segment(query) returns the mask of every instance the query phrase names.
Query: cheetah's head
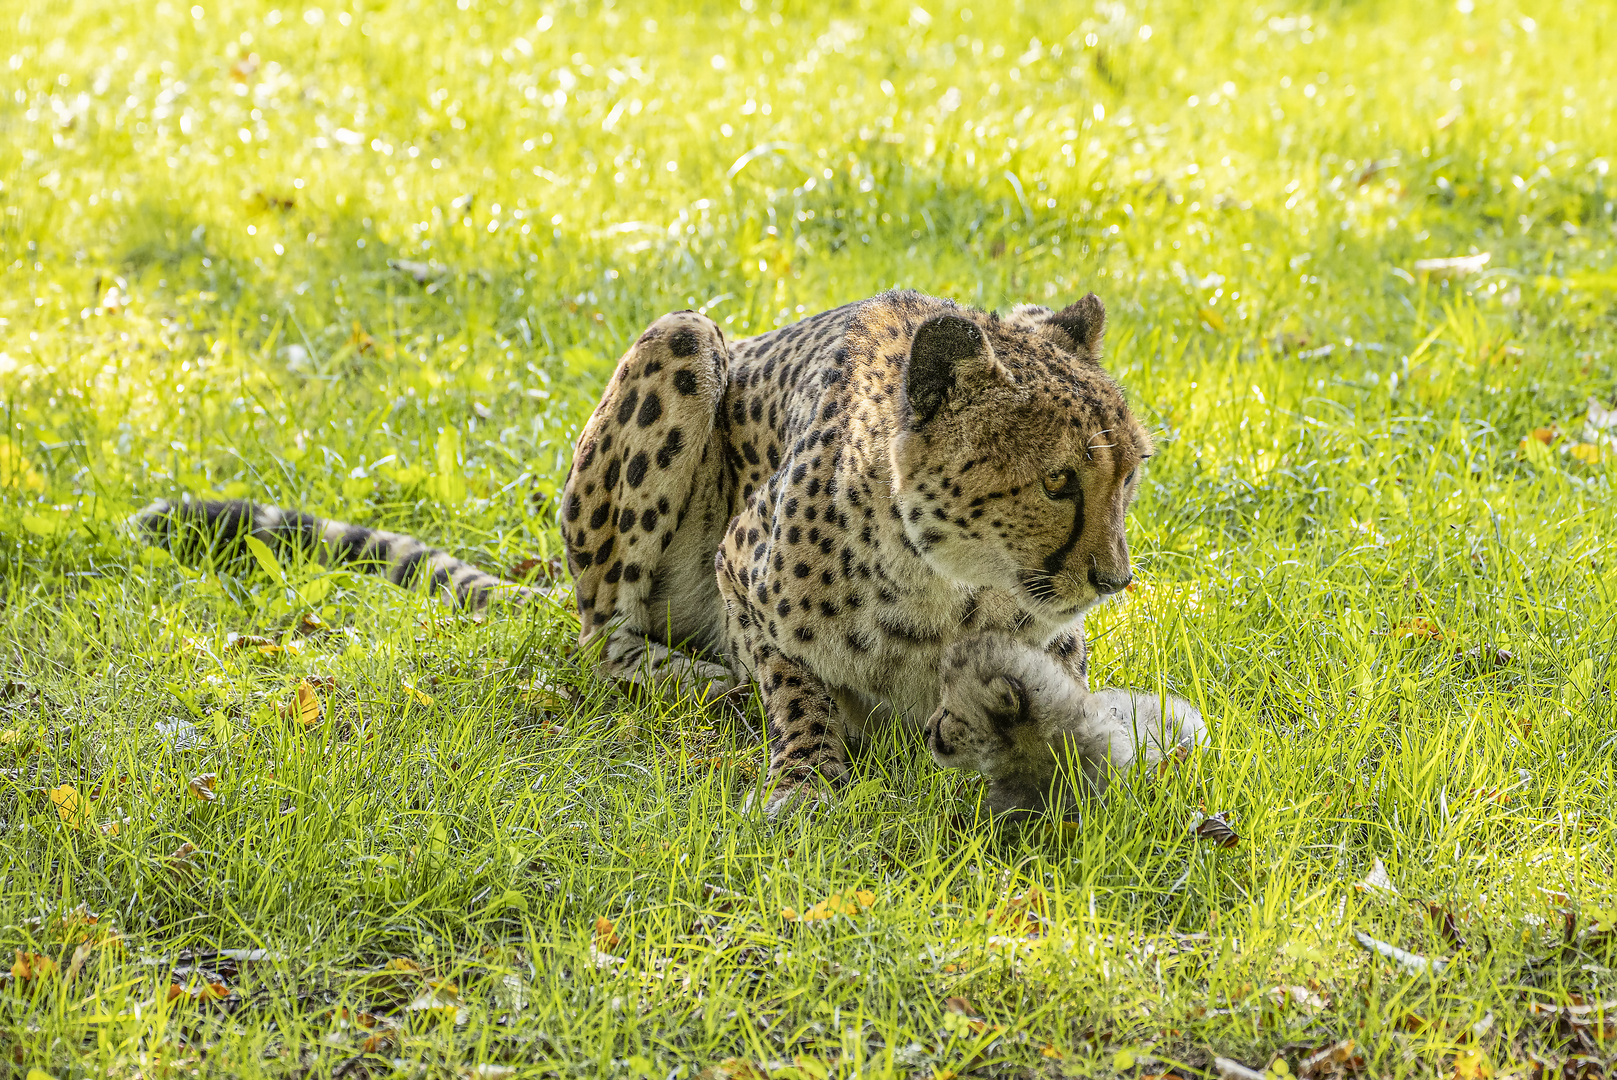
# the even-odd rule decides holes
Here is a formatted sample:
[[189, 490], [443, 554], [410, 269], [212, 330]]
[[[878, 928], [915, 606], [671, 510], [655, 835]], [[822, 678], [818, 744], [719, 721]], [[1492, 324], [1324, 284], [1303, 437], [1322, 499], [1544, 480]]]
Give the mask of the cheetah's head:
[[990, 778], [989, 808], [997, 813], [1037, 811], [1045, 807], [1066, 748], [1060, 728], [1060, 718], [1081, 711], [1082, 689], [1044, 652], [996, 634], [984, 634], [958, 640], [946, 650], [940, 664], [941, 696], [939, 705], [924, 727], [926, 747], [938, 766], [978, 772]]
[[1050, 758], [1034, 707], [1071, 680], [1045, 653], [996, 634], [982, 634], [960, 640], [946, 649], [940, 666], [941, 702], [923, 729], [928, 750], [939, 765], [997, 775], [1025, 760]]
[[1201, 713], [1187, 701], [1174, 695], [1111, 689], [1089, 693], [1045, 651], [1002, 635], [990, 633], [965, 637], [951, 644], [940, 659], [940, 703], [924, 727], [926, 746], [938, 766], [979, 772], [990, 780], [986, 804], [994, 813], [1017, 815], [1070, 807], [1082, 794], [1104, 795], [1115, 773], [1128, 773], [1139, 761], [1151, 766], [1172, 755], [1182, 758], [1209, 739]]
[[1101, 301], [1092, 293], [1061, 311], [1023, 306], [1007, 318], [954, 308], [921, 322], [911, 338], [904, 390], [907, 422], [892, 442], [893, 493], [909, 539], [939, 572], [962, 583], [1010, 589], [1024, 608], [1052, 623], [1069, 623], [1101, 599], [1124, 588], [1132, 577], [1124, 527], [1127, 509], [1138, 487], [1139, 466], [1153, 452], [1149, 435], [1131, 413], [1118, 386], [1097, 363], [1106, 317]]

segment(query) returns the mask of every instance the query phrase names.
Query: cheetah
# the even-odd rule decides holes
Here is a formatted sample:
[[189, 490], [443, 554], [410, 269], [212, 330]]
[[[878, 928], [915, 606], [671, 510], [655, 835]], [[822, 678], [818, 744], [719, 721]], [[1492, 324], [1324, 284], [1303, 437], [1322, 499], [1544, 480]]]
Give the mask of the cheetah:
[[1082, 794], [1105, 795], [1113, 773], [1127, 773], [1137, 760], [1152, 765], [1172, 753], [1185, 754], [1209, 741], [1199, 710], [1180, 697], [1107, 689], [1090, 693], [1047, 653], [996, 633], [961, 638], [944, 651], [941, 667], [941, 701], [923, 730], [928, 750], [938, 766], [979, 771], [991, 780], [985, 803], [993, 814], [1013, 821], [1046, 812], [1062, 815], [1073, 809]]
[[[938, 705], [940, 660], [957, 638], [992, 631], [1044, 652], [1087, 692], [1083, 614], [1132, 580], [1123, 522], [1153, 443], [1099, 363], [1106, 311], [1093, 292], [1060, 310], [1022, 304], [1003, 317], [911, 291], [893, 291], [733, 343], [711, 319], [690, 310], [662, 316], [624, 354], [578, 440], [558, 515], [580, 624], [579, 639], [605, 674], [660, 693], [708, 703], [756, 683], [765, 711], [770, 767], [757, 795], [772, 815], [798, 798], [817, 799], [849, 774], [849, 757], [872, 722], [918, 726]], [[250, 535], [275, 548], [382, 573], [398, 585], [427, 584], [451, 604], [478, 607], [501, 597], [523, 602], [556, 593], [506, 582], [417, 539], [248, 502], [158, 500], [130, 520], [147, 537], [223, 550]]]
[[1132, 579], [1123, 522], [1152, 442], [1099, 362], [1106, 310], [1093, 292], [1060, 310], [1023, 304], [1004, 317], [910, 291], [893, 291], [733, 343], [711, 319], [691, 310], [666, 315], [650, 326], [623, 356], [579, 439], [559, 515], [585, 647], [599, 647], [599, 668], [621, 679], [707, 702], [752, 681], [761, 691], [769, 750], [769, 772], [755, 796], [774, 814], [797, 798], [818, 799], [845, 777], [869, 724], [897, 721], [917, 730], [940, 699], [939, 665], [949, 645], [966, 636], [993, 631], [1041, 652], [1087, 693], [1083, 614]]

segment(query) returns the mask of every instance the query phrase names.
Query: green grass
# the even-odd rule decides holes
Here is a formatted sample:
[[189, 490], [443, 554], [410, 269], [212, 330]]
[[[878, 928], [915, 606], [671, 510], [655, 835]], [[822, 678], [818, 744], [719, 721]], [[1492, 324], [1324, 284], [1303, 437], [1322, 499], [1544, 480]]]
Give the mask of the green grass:
[[[4, 9], [0, 121], [0, 949], [50, 956], [58, 973], [0, 980], [0, 1072], [94, 1075], [453, 1075], [492, 1062], [549, 1075], [690, 1076], [729, 1057], [790, 1075], [1138, 1075], [1230, 1056], [1259, 1068], [1349, 1038], [1374, 1076], [1528, 1075], [1614, 1046], [1533, 1015], [1531, 1005], [1613, 996], [1617, 755], [1612, 450], [1572, 450], [1588, 397], [1611, 398], [1614, 376], [1613, 9], [1608, 5], [1317, 3], [1259, 11], [1240, 3], [774, 5], [563, 8], [384, 0], [357, 8], [20, 1]], [[1113, 315], [1108, 361], [1162, 444], [1129, 524], [1142, 586], [1091, 619], [1097, 681], [1183, 692], [1212, 719], [1212, 751], [1091, 811], [1082, 829], [995, 833], [976, 818], [979, 781], [938, 771], [904, 733], [890, 734], [834, 809], [770, 824], [738, 807], [764, 756], [740, 718], [623, 700], [570, 651], [577, 621], [561, 608], [478, 622], [368, 579], [306, 567], [183, 567], [120, 539], [115, 523], [155, 495], [223, 491], [421, 533], [494, 570], [560, 550], [546, 509], [605, 376], [637, 330], [663, 311], [696, 305], [741, 337], [898, 284], [992, 307], [1100, 293]], [[1453, 962], [1436, 978], [1410, 976], [1355, 945], [1354, 931]], [[1415, 274], [1415, 259], [1489, 252], [1486, 272], [1453, 280]], [[174, 975], [186, 950], [266, 948], [269, 958]], [[308, 727], [278, 712], [300, 680], [321, 678], [322, 715]], [[1226, 850], [1189, 835], [1195, 813], [1224, 810], [1242, 839]], [[869, 909], [807, 924], [780, 915], [862, 890]], [[1379, 857], [1403, 894], [1395, 901], [1354, 889]], [[1004, 912], [1032, 889], [1045, 899], [1037, 938]], [[169, 1000], [169, 985], [227, 984], [223, 1003]], [[276, 655], [229, 646], [232, 632], [302, 646]], [[379, 1015], [373, 1054], [341, 1011]], [[1274, 988], [1305, 987], [1314, 1001], [1277, 1007]], [[597, 963], [597, 918], [620, 939]], [[420, 284], [389, 259], [434, 263]], [[1462, 948], [1425, 901], [1455, 916]], [[187, 789], [215, 773], [212, 801]]]

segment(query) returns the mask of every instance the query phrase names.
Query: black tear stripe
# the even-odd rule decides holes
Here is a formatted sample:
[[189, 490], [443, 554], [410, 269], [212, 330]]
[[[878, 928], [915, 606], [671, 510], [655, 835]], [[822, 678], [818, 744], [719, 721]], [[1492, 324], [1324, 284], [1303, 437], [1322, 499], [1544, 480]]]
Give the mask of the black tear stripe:
[[1062, 569], [1066, 559], [1080, 539], [1085, 523], [1085, 502], [1082, 487], [1075, 487], [1072, 496], [1059, 496], [1059, 498], [1070, 498], [1075, 507], [1075, 516], [1069, 535], [1064, 544], [1049, 555], [1043, 562], [1043, 568], [1047, 574], [1054, 575]]

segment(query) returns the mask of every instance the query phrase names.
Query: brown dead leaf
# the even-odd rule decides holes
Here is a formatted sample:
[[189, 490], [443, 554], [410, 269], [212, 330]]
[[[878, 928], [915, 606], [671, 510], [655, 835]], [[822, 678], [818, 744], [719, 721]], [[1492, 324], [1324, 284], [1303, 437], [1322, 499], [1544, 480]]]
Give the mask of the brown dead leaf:
[[1003, 905], [989, 910], [989, 919], [1009, 933], [1032, 935], [1042, 934], [1044, 925], [1048, 918], [1047, 902], [1043, 891], [1036, 885], [1030, 885], [1023, 894], [1007, 899]]
[[1355, 1042], [1351, 1039], [1346, 1039], [1317, 1050], [1298, 1064], [1298, 1077], [1307, 1080], [1343, 1072], [1358, 1072], [1364, 1068], [1364, 1058], [1355, 1052]]
[[188, 880], [197, 867], [190, 857], [199, 850], [191, 842], [186, 842], [164, 858], [164, 862], [167, 869], [175, 878], [182, 880]]
[[620, 937], [615, 931], [615, 924], [604, 916], [600, 916], [594, 922], [594, 943], [597, 949], [607, 949], [617, 946], [620, 942]]
[[47, 955], [20, 950], [14, 950], [16, 959], [10, 970], [12, 977], [20, 981], [43, 979], [55, 974], [58, 970], [57, 960]]
[[1230, 811], [1221, 812], [1208, 816], [1194, 826], [1193, 833], [1196, 838], [1208, 841], [1221, 848], [1233, 848], [1243, 839], [1231, 826], [1227, 819]]
[[339, 1027], [357, 1027], [368, 1029], [375, 1028], [378, 1022], [378, 1017], [371, 1013], [343, 1008], [335, 1011], [334, 1017]]
[[227, 634], [225, 645], [226, 649], [251, 649], [274, 648], [278, 646], [275, 641], [267, 637], [256, 635], [248, 635], [232, 632]]
[[1423, 905], [1427, 913], [1437, 925], [1444, 938], [1458, 949], [1470, 950], [1471, 946], [1460, 932], [1456, 918], [1452, 911], [1433, 901], [1425, 901]]
[[193, 797], [202, 802], [212, 802], [217, 800], [216, 787], [218, 777], [216, 773], [205, 773], [192, 778], [188, 781], [188, 790]]
[[714, 772], [729, 768], [733, 768], [738, 776], [746, 780], [756, 775], [758, 763], [751, 758], [740, 755], [721, 754], [712, 756], [689, 758], [686, 762], [686, 768], [693, 771], [705, 771]]
[[963, 996], [949, 996], [945, 1002], [947, 1010], [960, 1015], [973, 1016], [977, 1015], [977, 1011], [969, 1000]]
[[1423, 640], [1441, 640], [1444, 636], [1442, 629], [1433, 619], [1422, 616], [1400, 622], [1394, 629], [1395, 636]]
[[166, 1000], [170, 1002], [180, 999], [192, 1002], [208, 1002], [221, 1000], [232, 995], [232, 989], [220, 982], [203, 982], [193, 985], [183, 985], [171, 983], [166, 994]]
[[75, 980], [92, 951], [96, 942], [92, 940], [86, 940], [79, 944], [72, 956], [67, 970], [64, 976], [64, 981], [70, 983]]

